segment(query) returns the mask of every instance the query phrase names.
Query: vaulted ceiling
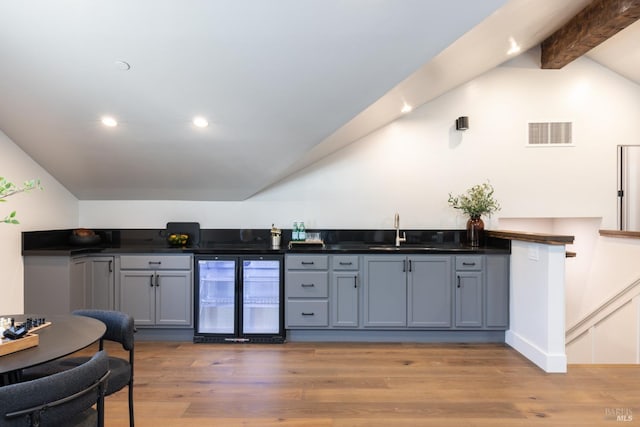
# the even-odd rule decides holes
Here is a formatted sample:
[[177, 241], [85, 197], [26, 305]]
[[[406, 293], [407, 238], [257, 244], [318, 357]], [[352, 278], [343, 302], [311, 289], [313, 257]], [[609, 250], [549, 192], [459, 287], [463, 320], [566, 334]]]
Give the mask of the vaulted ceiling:
[[[243, 200], [398, 117], [404, 104], [416, 107], [511, 58], [507, 51], [514, 40], [523, 51], [540, 43], [588, 4], [589, 0], [303, 0], [111, 0], [107, 2], [80, 0], [32, 0], [0, 3], [0, 130], [80, 199]], [[594, 50], [592, 58], [640, 84], [638, 48], [627, 39], [639, 40], [637, 23]], [[208, 127], [198, 128], [191, 122], [196, 115], [208, 119]], [[111, 115], [119, 124], [105, 128], [100, 119]], [[621, 50], [632, 51], [622, 55], [611, 53]]]

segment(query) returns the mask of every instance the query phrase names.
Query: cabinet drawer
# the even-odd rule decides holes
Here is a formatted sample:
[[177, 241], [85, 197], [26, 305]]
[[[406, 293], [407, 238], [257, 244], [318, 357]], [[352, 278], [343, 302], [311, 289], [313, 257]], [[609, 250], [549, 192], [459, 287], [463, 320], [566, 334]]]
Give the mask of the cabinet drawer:
[[163, 255], [153, 256], [155, 255], [128, 255], [120, 257], [120, 269], [141, 269], [164, 270], [190, 270], [192, 265], [192, 261], [190, 256], [179, 255], [175, 256]]
[[482, 256], [456, 256], [456, 270], [482, 270]]
[[286, 297], [328, 297], [328, 273], [319, 271], [301, 271], [299, 272], [287, 272], [286, 279]]
[[287, 301], [287, 326], [328, 326], [328, 301], [325, 300], [321, 301]]
[[332, 262], [332, 266], [333, 270], [358, 270], [359, 266], [358, 263], [359, 259], [357, 255], [342, 255], [338, 256], [334, 256]]
[[328, 269], [328, 255], [288, 255], [286, 258], [286, 268], [289, 269], [317, 270]]

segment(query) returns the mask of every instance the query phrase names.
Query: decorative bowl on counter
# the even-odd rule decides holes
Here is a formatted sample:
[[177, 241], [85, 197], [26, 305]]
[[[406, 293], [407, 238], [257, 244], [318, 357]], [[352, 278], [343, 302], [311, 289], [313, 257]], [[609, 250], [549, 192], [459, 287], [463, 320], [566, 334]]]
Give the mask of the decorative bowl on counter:
[[101, 238], [92, 230], [81, 228], [72, 231], [68, 241], [73, 245], [82, 246], [87, 246], [94, 245], [100, 242]]
[[189, 240], [189, 235], [187, 234], [182, 234], [172, 233], [174, 234], [170, 234], [167, 238], [169, 245], [176, 247], [186, 246]]

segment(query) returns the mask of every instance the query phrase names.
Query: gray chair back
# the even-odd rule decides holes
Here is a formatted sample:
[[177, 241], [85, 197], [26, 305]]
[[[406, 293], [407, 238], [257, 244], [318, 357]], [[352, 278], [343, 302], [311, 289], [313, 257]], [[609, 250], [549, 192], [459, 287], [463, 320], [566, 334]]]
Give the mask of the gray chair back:
[[134, 347], [134, 334], [135, 330], [134, 323], [134, 319], [130, 316], [122, 312], [109, 310], [88, 309], [74, 310], [71, 314], [80, 315], [97, 319], [103, 322], [106, 326], [106, 331], [101, 340], [108, 340], [120, 343], [126, 351], [132, 351]]
[[[33, 426], [52, 427], [96, 425], [104, 426], [104, 394], [109, 371], [107, 354], [103, 351], [99, 351], [87, 362], [74, 368], [45, 377], [33, 380], [0, 387], [0, 426]], [[97, 403], [97, 412], [91, 408]]]

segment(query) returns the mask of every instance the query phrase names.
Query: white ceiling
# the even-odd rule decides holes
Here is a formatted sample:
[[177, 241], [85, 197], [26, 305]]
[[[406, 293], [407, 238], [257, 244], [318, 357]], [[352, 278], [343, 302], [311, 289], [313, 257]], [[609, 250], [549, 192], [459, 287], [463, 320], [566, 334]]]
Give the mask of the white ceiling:
[[[398, 117], [404, 101], [416, 107], [507, 60], [510, 36], [526, 49], [536, 45], [586, 5], [590, 0], [301, 0], [113, 0], [106, 2], [83, 0], [0, 1], [0, 129], [80, 199], [242, 200]], [[618, 49], [633, 50], [625, 39], [630, 27], [618, 36], [613, 48], [599, 47], [593, 59], [640, 83], [637, 51], [633, 61], [623, 63]], [[116, 128], [104, 128], [99, 119], [108, 113], [120, 122]], [[198, 114], [208, 118], [210, 125], [204, 129], [195, 128], [190, 120]], [[124, 60], [132, 66], [125, 72], [115, 62]], [[638, 24], [632, 38], [638, 41]]]

